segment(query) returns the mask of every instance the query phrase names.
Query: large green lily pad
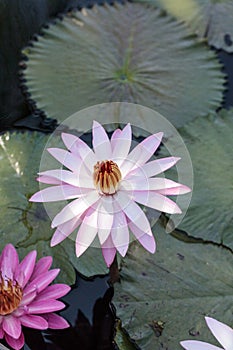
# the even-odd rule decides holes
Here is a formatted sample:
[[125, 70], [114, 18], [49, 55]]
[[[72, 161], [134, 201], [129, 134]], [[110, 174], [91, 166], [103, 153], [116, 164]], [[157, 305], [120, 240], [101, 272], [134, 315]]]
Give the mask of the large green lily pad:
[[[88, 277], [97, 274], [104, 274], [108, 272], [102, 257], [100, 249], [91, 248], [78, 260], [75, 254], [74, 242], [67, 238], [62, 244], [52, 248], [50, 246], [50, 241], [53, 231], [50, 227], [51, 221], [42, 203], [33, 203], [28, 201], [28, 198], [39, 189], [38, 183], [35, 179], [40, 165], [41, 156], [48, 140], [48, 136], [43, 134], [35, 133], [8, 133], [0, 137], [0, 165], [1, 169], [0, 188], [0, 219], [1, 223], [0, 232], [0, 251], [5, 245], [10, 242], [18, 248], [21, 259], [29, 250], [38, 249], [38, 257], [49, 255], [53, 256], [54, 262], [53, 266], [60, 267], [61, 271], [58, 278], [61, 281], [71, 284], [75, 282], [75, 274], [74, 267], [80, 272]], [[59, 148], [59, 142], [57, 138], [56, 143]]]
[[180, 20], [185, 21], [190, 28], [192, 32], [203, 38], [207, 37], [208, 43], [218, 49], [223, 49], [228, 52], [233, 52], [233, 28], [232, 24], [233, 20], [233, 2], [230, 0], [161, 0], [133, 0], [136, 2], [146, 3], [166, 10], [170, 14]]
[[216, 246], [212, 244], [194, 243], [186, 243], [178, 240], [171, 235], [166, 233], [161, 226], [157, 225], [153, 229], [157, 244], [157, 251], [153, 256], [136, 243], [133, 244], [121, 266], [121, 282], [115, 285], [115, 293], [113, 301], [116, 308], [117, 315], [121, 320], [123, 326], [132, 338], [142, 350], [174, 350], [181, 349], [179, 341], [187, 339], [203, 340], [214, 344], [214, 340], [204, 320], [204, 315], [209, 315], [225, 323], [231, 324], [232, 320], [233, 290], [232, 278], [233, 274], [233, 254], [225, 248]]
[[113, 6], [97, 6], [92, 9], [72, 12], [62, 20], [44, 30], [44, 35], [30, 47], [23, 51], [28, 56], [27, 68], [25, 74], [28, 89], [39, 108], [45, 111], [48, 116], [62, 121], [72, 114], [86, 107], [105, 102], [123, 101], [132, 102], [153, 108], [162, 114], [178, 128], [199, 115], [204, 115], [215, 110], [222, 101], [222, 96], [224, 77], [219, 63], [214, 52], [210, 50], [205, 44], [188, 33], [186, 26], [166, 16], [159, 10], [138, 4], [127, 3], [123, 5], [117, 4]]
[[[233, 250], [233, 198], [232, 194], [233, 186], [232, 168], [233, 162], [233, 153], [232, 155], [233, 143], [232, 133], [233, 127], [233, 108], [229, 111], [223, 110], [219, 115], [211, 116], [207, 118], [199, 118], [189, 124], [180, 130], [191, 157], [194, 174], [194, 185], [192, 199], [187, 212], [179, 227], [181, 229], [187, 232], [192, 236], [204, 239], [206, 241], [210, 241], [227, 246]], [[167, 175], [172, 177], [171, 174]]]

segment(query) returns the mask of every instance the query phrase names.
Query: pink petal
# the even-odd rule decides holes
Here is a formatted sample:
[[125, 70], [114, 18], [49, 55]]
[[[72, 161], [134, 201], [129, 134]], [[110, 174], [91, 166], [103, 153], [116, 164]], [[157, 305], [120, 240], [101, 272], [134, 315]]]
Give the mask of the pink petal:
[[20, 337], [17, 339], [15, 339], [10, 336], [6, 334], [5, 333], [5, 338], [7, 342], [12, 348], [16, 350], [20, 350], [23, 346], [25, 342], [23, 333], [21, 333]]
[[48, 313], [60, 310], [64, 308], [65, 306], [66, 305], [62, 302], [57, 300], [44, 300], [40, 301], [35, 301], [29, 305], [27, 309], [26, 310], [28, 314], [41, 314]]
[[93, 120], [93, 124], [92, 131], [93, 137], [92, 142], [94, 151], [98, 160], [108, 160], [112, 158], [112, 154], [111, 145], [107, 134], [103, 127], [97, 122]]
[[153, 234], [152, 236], [147, 234], [145, 234], [145, 232], [139, 229], [133, 222], [129, 222], [129, 227], [137, 239], [144, 248], [151, 253], [154, 253], [156, 249], [156, 245], [155, 240]]
[[111, 137], [110, 143], [111, 141], [112, 152], [116, 146], [117, 142], [117, 141], [122, 131], [123, 130], [117, 129], [115, 129]]
[[70, 327], [69, 323], [63, 318], [60, 316], [56, 314], [51, 313], [47, 315], [46, 316], [46, 320], [47, 318], [48, 325], [50, 329], [62, 329]]
[[50, 148], [48, 149], [47, 149], [50, 154], [62, 164], [67, 168], [74, 172], [78, 172], [80, 168], [81, 159], [80, 157], [69, 152], [63, 149], [57, 148]]
[[25, 287], [25, 286], [29, 280], [33, 272], [35, 264], [37, 253], [35, 250], [27, 254], [23, 260], [22, 260], [17, 269], [15, 273], [15, 277], [18, 282], [21, 286], [21, 287]]
[[94, 165], [97, 163], [97, 158], [93, 151], [90, 148], [85, 142], [80, 139], [79, 138], [76, 142], [70, 149], [71, 152], [79, 155], [87, 168], [92, 174]]
[[23, 294], [23, 297], [20, 303], [20, 307], [22, 307], [26, 305], [28, 305], [35, 299], [37, 295], [37, 291], [35, 287], [31, 289], [31, 292], [28, 287], [27, 292]]
[[113, 244], [111, 236], [109, 236], [107, 240], [102, 244], [102, 253], [107, 266], [109, 268], [112, 263], [116, 254], [116, 249]]
[[37, 181], [38, 181], [42, 183], [54, 185], [58, 185], [62, 184], [62, 181], [48, 176], [43, 175], [38, 177], [37, 176]]
[[34, 194], [30, 199], [30, 201], [37, 202], [51, 202], [63, 200], [73, 199], [81, 196], [89, 192], [89, 190], [80, 188], [70, 185], [58, 185], [60, 186], [56, 186], [48, 187]]
[[184, 185], [179, 185], [181, 186], [168, 188], [166, 189], [156, 191], [163, 195], [180, 195], [185, 194], [190, 192], [191, 190], [190, 188]]
[[79, 138], [77, 136], [67, 133], [62, 133], [61, 136], [64, 143], [68, 150], [70, 150], [74, 148], [76, 143], [77, 141], [78, 143]]
[[129, 219], [129, 220], [134, 222], [137, 227], [138, 227], [146, 233], [150, 235], [152, 235], [152, 234], [149, 222], [146, 216], [140, 207], [133, 201], [132, 201], [130, 197], [124, 193], [119, 191], [115, 196], [115, 198], [122, 211], [124, 212]]
[[160, 144], [163, 136], [163, 133], [159, 133], [151, 135], [144, 140], [140, 143], [131, 151], [126, 160], [122, 165], [121, 168], [122, 176], [124, 177], [132, 170], [146, 163], [152, 156]]
[[0, 271], [2, 274], [3, 278], [8, 277], [6, 278], [13, 279], [14, 279], [14, 274], [16, 269], [17, 269], [19, 262], [18, 255], [16, 250], [13, 245], [9, 243], [9, 244], [6, 245], [3, 250], [0, 259]]
[[99, 195], [96, 191], [91, 191], [85, 196], [75, 200], [70, 203], [64, 207], [62, 211], [57, 214], [53, 220], [52, 224], [52, 228], [53, 228], [62, 224], [74, 218], [75, 217], [78, 219], [84, 212], [87, 209], [97, 202], [100, 196]]
[[[133, 193], [133, 197], [135, 201], [139, 203], [147, 206], [162, 212], [165, 212], [171, 214], [180, 214], [181, 212], [180, 208], [178, 207], [176, 203], [162, 195], [156, 192], [140, 191], [134, 191]], [[133, 221], [132, 219], [129, 220]]]
[[90, 207], [87, 211], [77, 234], [76, 241], [76, 253], [77, 257], [80, 257], [92, 243], [96, 235], [98, 230], [97, 219], [98, 213], [96, 209], [96, 207]]
[[29, 286], [35, 286], [37, 291], [37, 293], [39, 293], [47, 287], [57, 276], [60, 271], [60, 269], [53, 269], [43, 274], [38, 276], [34, 279], [32, 280], [28, 286], [29, 289]]
[[35, 265], [33, 273], [31, 277], [31, 281], [32, 280], [39, 275], [44, 273], [48, 271], [52, 264], [52, 262], [53, 260], [51, 256], [45, 256], [38, 260], [38, 261]]
[[81, 223], [81, 218], [77, 219], [76, 217], [68, 221], [63, 224], [59, 225], [53, 235], [50, 243], [51, 247], [52, 247], [58, 244], [68, 237]]
[[4, 336], [4, 332], [2, 328], [0, 328], [0, 338], [1, 340]]
[[11, 315], [6, 315], [3, 320], [2, 325], [4, 332], [8, 334], [10, 336], [15, 339], [17, 339], [20, 337], [21, 331], [21, 323], [19, 319]]
[[79, 177], [74, 173], [70, 171], [61, 169], [57, 169], [53, 170], [49, 170], [39, 173], [40, 177], [41, 176], [51, 177], [56, 179], [67, 184], [77, 187], [81, 187], [79, 186], [80, 184]]
[[98, 235], [101, 246], [103, 242], [105, 242], [109, 235], [111, 231], [112, 226], [114, 217], [113, 209], [113, 205], [112, 203], [113, 201], [112, 196], [104, 196], [106, 197], [102, 197], [102, 199], [98, 208], [98, 218], [97, 223], [98, 231]]
[[169, 179], [163, 178], [150, 178], [139, 176], [141, 177], [128, 177], [127, 180], [122, 180], [120, 185], [122, 189], [132, 191], [134, 190], [139, 191], [161, 191], [165, 189], [178, 188], [179, 188], [180, 195], [181, 194], [186, 193], [191, 191], [188, 187], [173, 181]]
[[142, 174], [147, 177], [151, 177], [161, 173], [165, 171], [175, 165], [181, 158], [177, 157], [167, 157], [165, 158], [157, 159], [147, 163], [135, 169], [127, 175], [127, 179], [129, 175], [130, 176], [141, 176]]
[[186, 340], [188, 341], [184, 341], [180, 342], [181, 345], [184, 349], [189, 350], [224, 350], [220, 348], [210, 344], [200, 341], [190, 340]]
[[114, 213], [114, 219], [113, 226], [111, 231], [111, 235], [113, 243], [116, 248], [120, 254], [124, 257], [126, 254], [128, 249], [129, 243], [129, 235], [128, 224], [125, 215], [122, 211], [121, 211]]
[[224, 348], [226, 350], [232, 350], [233, 348], [233, 329], [227, 325], [221, 322], [220, 322], [213, 318], [207, 317], [205, 317], [206, 322], [209, 328], [215, 337], [218, 341]]
[[[114, 135], [114, 145], [112, 155], [112, 160], [118, 162], [116, 163], [120, 166], [128, 155], [131, 146], [132, 136], [132, 132], [130, 124], [127, 124], [123, 130]], [[112, 139], [111, 141], [111, 142], [113, 146]]]
[[48, 323], [43, 317], [34, 315], [24, 315], [20, 317], [20, 322], [21, 320], [22, 325], [27, 327], [37, 329], [44, 330], [48, 328]]
[[37, 298], [37, 302], [38, 300], [49, 299], [56, 299], [62, 297], [68, 293], [71, 289], [71, 287], [65, 284], [54, 284], [50, 286], [49, 286], [43, 291], [41, 292]]

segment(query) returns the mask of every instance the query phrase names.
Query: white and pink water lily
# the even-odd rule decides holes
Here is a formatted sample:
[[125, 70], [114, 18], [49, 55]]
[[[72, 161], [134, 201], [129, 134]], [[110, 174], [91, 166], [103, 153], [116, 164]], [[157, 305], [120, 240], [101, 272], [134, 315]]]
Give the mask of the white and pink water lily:
[[223, 348], [218, 347], [205, 342], [193, 340], [189, 340], [183, 341], [180, 343], [184, 349], [189, 350], [232, 350], [233, 348], [233, 329], [227, 325], [213, 318], [209, 317], [205, 317], [206, 322], [208, 326], [212, 333], [218, 341], [223, 347]]
[[62, 139], [67, 149], [53, 148], [48, 149], [51, 155], [59, 161], [67, 169], [58, 169], [45, 171], [39, 174], [38, 181], [52, 186], [46, 188], [34, 194], [30, 200], [36, 202], [50, 202], [64, 200], [72, 200], [53, 218], [52, 227], [56, 229], [51, 241], [51, 245], [55, 246], [71, 234], [75, 229], [79, 228], [76, 237], [76, 253], [77, 257], [81, 256], [92, 243], [96, 236], [98, 236], [106, 264], [110, 267], [117, 251], [123, 256], [127, 253], [130, 239], [129, 229], [142, 245], [146, 249], [151, 253], [155, 252], [155, 242], [148, 219], [138, 203], [156, 209], [157, 211], [175, 214], [182, 212], [175, 202], [165, 196], [184, 194], [190, 191], [188, 187], [163, 177], [154, 177], [175, 165], [180, 158], [172, 157], [157, 159], [148, 162], [159, 146], [163, 136], [162, 132], [151, 135], [131, 150], [132, 138], [132, 131], [129, 123], [122, 130], [116, 129], [110, 139], [104, 129], [98, 122], [94, 121], [92, 131], [92, 149], [81, 139], [71, 134], [63, 133]]
[[3, 250], [0, 259], [0, 339], [5, 338], [6, 342], [14, 349], [18, 350], [22, 348], [24, 344], [24, 336], [22, 330], [22, 326], [43, 330], [48, 328], [57, 329], [61, 329], [69, 327], [67, 321], [53, 312], [64, 309], [65, 304], [57, 299], [65, 295], [70, 291], [70, 287], [65, 284], [59, 284], [49, 285], [56, 277], [60, 270], [56, 269], [49, 270], [52, 263], [52, 257], [48, 256], [42, 258], [36, 262], [37, 251], [31, 251], [20, 263], [16, 249], [12, 244], [7, 244]]

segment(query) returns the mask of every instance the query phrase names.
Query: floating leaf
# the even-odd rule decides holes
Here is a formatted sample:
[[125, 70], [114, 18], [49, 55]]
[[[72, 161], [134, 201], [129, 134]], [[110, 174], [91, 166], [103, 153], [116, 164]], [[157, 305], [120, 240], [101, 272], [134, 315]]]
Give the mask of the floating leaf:
[[[232, 132], [233, 128], [233, 108], [229, 111], [224, 110], [218, 115], [212, 116], [208, 118], [199, 118], [182, 128], [180, 132], [190, 153], [194, 172], [194, 187], [191, 202], [187, 212], [179, 228], [189, 233], [191, 236], [201, 238], [207, 241], [212, 241], [216, 243], [221, 243], [229, 248], [233, 249], [233, 214], [232, 210], [233, 204], [233, 198], [232, 194], [233, 186], [232, 172], [233, 156], [232, 154], [233, 144]], [[179, 153], [179, 148], [176, 152]]]
[[113, 6], [100, 6], [93, 9], [73, 12], [44, 31], [44, 35], [31, 47], [24, 52], [28, 57], [27, 68], [25, 74], [29, 91], [37, 106], [46, 112], [48, 116], [62, 121], [72, 114], [86, 107], [106, 102], [119, 101], [134, 102], [154, 109], [161, 113], [172, 122], [175, 126], [179, 127], [199, 115], [204, 115], [215, 110], [221, 104], [224, 78], [221, 68], [214, 52], [208, 49], [204, 43], [189, 35], [185, 26], [165, 15], [159, 10], [146, 7], [140, 4], [127, 3], [123, 5], [117, 4]]
[[[97, 274], [103, 274], [108, 272], [102, 257], [100, 249], [93, 249], [85, 254], [81, 259], [76, 259], [74, 243], [71, 239], [66, 239], [62, 244], [52, 248], [50, 246], [50, 240], [53, 232], [50, 227], [51, 221], [42, 203], [31, 203], [27, 200], [32, 194], [38, 190], [38, 184], [35, 179], [36, 175], [39, 170], [41, 156], [48, 140], [48, 136], [43, 134], [36, 133], [12, 134], [8, 133], [0, 137], [0, 164], [1, 168], [0, 191], [1, 202], [0, 203], [0, 216], [1, 222], [0, 233], [1, 237], [0, 246], [1, 251], [5, 245], [10, 242], [19, 248], [19, 253], [22, 258], [29, 251], [34, 249], [38, 250], [38, 257], [46, 255], [52, 255], [54, 260], [54, 266], [62, 268], [58, 278], [65, 283], [73, 284], [75, 280], [74, 266], [78, 271], [87, 276], [91, 276]], [[55, 144], [59, 147], [57, 138]]]
[[173, 350], [179, 348], [179, 341], [186, 339], [203, 340], [215, 343], [204, 321], [204, 315], [208, 315], [229, 324], [232, 322], [233, 288], [232, 282], [233, 270], [233, 254], [225, 248], [215, 246], [211, 244], [187, 243], [177, 240], [169, 234], [165, 233], [163, 228], [157, 224], [153, 229], [159, 250], [153, 255], [146, 251], [136, 243], [132, 245], [125, 259], [122, 263], [121, 282], [115, 285], [114, 304], [117, 308], [116, 313], [129, 335], [139, 346], [141, 350], [162, 349]]
[[144, 3], [156, 6], [166, 10], [170, 14], [178, 19], [186, 22], [191, 29], [193, 33], [198, 34], [201, 38], [207, 37], [209, 45], [213, 46], [218, 49], [223, 49], [229, 52], [233, 52], [233, 28], [232, 24], [233, 18], [233, 4], [232, 0], [180, 0], [133, 0], [136, 2]]
[[117, 322], [116, 331], [115, 337], [114, 340], [119, 350], [137, 350], [138, 348], [139, 347], [135, 347], [129, 339], [124, 330], [122, 330], [119, 319]]

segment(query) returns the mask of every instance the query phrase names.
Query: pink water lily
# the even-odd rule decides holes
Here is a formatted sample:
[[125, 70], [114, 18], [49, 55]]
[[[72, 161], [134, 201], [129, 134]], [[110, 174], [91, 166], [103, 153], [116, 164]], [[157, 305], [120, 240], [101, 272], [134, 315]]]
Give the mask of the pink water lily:
[[70, 327], [67, 321], [53, 312], [63, 309], [65, 305], [63, 302], [56, 300], [69, 292], [70, 288], [68, 285], [60, 284], [49, 285], [56, 277], [60, 270], [56, 269], [49, 270], [52, 263], [52, 257], [48, 256], [42, 258], [36, 263], [37, 251], [31, 251], [20, 263], [16, 249], [12, 244], [7, 244], [3, 250], [0, 259], [0, 339], [4, 338], [11, 347], [17, 350], [22, 348], [24, 344], [24, 336], [22, 330], [22, 326], [43, 330], [48, 328], [59, 329]]
[[116, 129], [110, 139], [104, 129], [99, 123], [94, 121], [92, 131], [92, 140], [93, 150], [81, 139], [71, 134], [63, 133], [62, 139], [67, 149], [53, 148], [48, 149], [51, 155], [69, 170], [59, 169], [45, 171], [39, 174], [38, 182], [53, 185], [34, 194], [30, 200], [37, 202], [49, 202], [63, 200], [71, 200], [55, 217], [52, 222], [52, 227], [57, 228], [51, 240], [51, 245], [54, 246], [62, 241], [79, 227], [76, 239], [76, 254], [79, 258], [92, 243], [97, 234], [99, 239], [106, 264], [110, 267], [117, 250], [123, 257], [127, 253], [130, 238], [129, 229], [143, 246], [151, 253], [155, 252], [155, 242], [148, 219], [141, 208], [136, 202], [166, 213], [181, 213], [180, 207], [165, 195], [177, 195], [186, 193], [190, 191], [188, 187], [162, 177], [153, 177], [175, 165], [180, 158], [170, 157], [148, 161], [160, 145], [163, 136], [162, 132], [151, 135], [130, 151], [132, 140], [132, 133], [130, 124], [126, 125], [123, 130]]
[[180, 343], [184, 349], [189, 350], [232, 350], [233, 348], [233, 329], [227, 325], [216, 320], [216, 319], [208, 317], [205, 317], [206, 322], [208, 326], [212, 333], [218, 341], [223, 347], [223, 349], [205, 342], [193, 340], [189, 340], [180, 342]]

